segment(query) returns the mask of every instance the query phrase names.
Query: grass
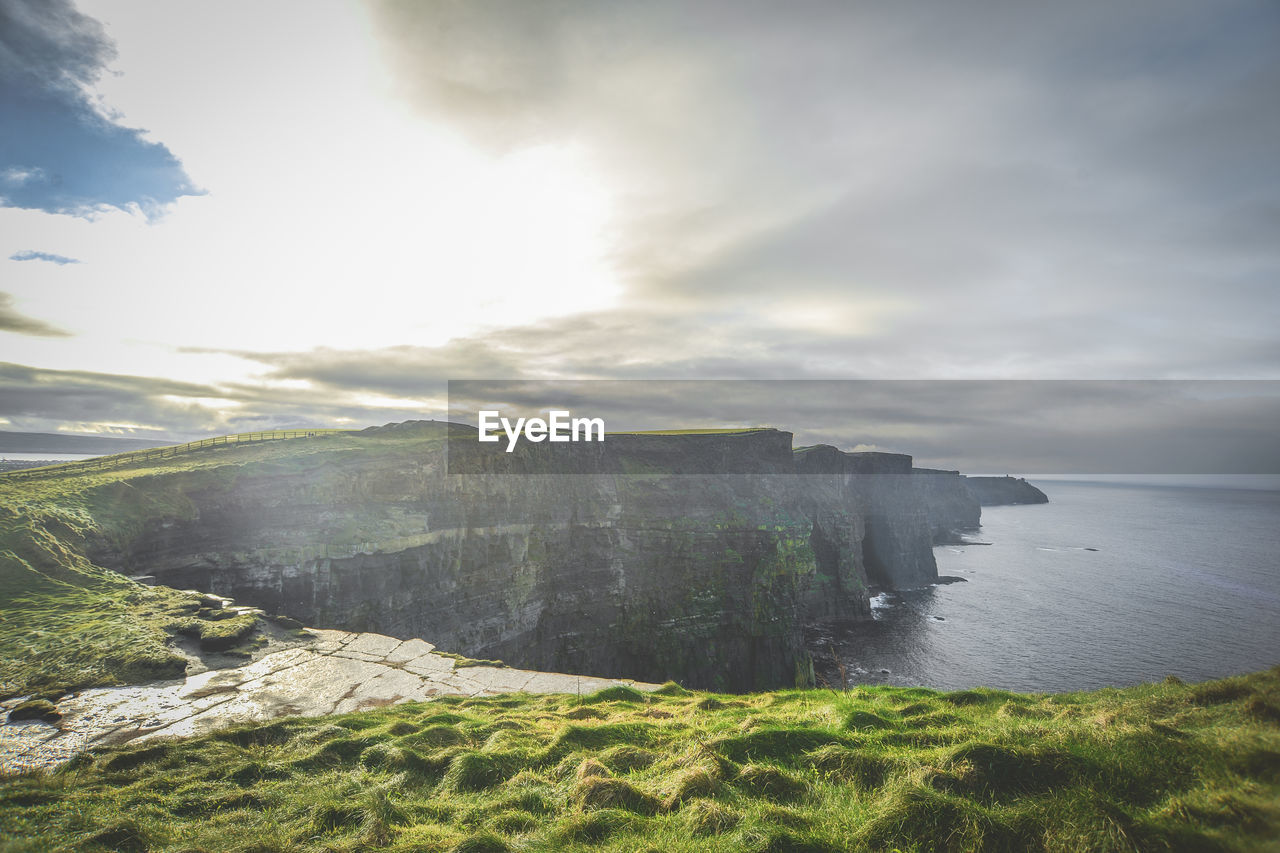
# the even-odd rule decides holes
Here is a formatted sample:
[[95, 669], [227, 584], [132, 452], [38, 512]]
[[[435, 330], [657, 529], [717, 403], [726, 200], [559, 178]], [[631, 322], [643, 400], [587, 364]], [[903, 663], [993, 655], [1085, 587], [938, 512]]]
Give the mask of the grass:
[[62, 716], [53, 702], [46, 698], [37, 698], [24, 701], [13, 707], [8, 713], [7, 720], [11, 722], [26, 720], [43, 720], [49, 722], [56, 722]]
[[477, 666], [505, 668], [507, 664], [500, 660], [471, 658], [461, 654], [436, 650], [434, 654], [443, 657], [451, 658], [455, 661], [454, 668], [479, 667]]
[[201, 738], [104, 749], [81, 757], [57, 773], [21, 775], [0, 781], [0, 850], [293, 851], [631, 851], [1048, 850], [1253, 850], [1275, 845], [1280, 819], [1280, 667], [1266, 672], [1191, 686], [1177, 681], [1077, 694], [1023, 695], [990, 690], [944, 693], [916, 688], [861, 688], [851, 691], [785, 691], [734, 697], [689, 692], [672, 685], [652, 695], [618, 688], [586, 697], [513, 695], [483, 699], [450, 698], [322, 719], [290, 719], [218, 732]]
[[332, 429], [302, 429], [298, 430], [271, 430], [211, 437], [181, 444], [142, 449], [37, 467], [14, 470], [10, 479], [22, 481], [51, 475], [56, 476], [71, 472], [100, 471], [116, 468], [131, 467], [166, 458], [183, 456], [204, 450], [217, 449], [230, 445], [249, 444], [306, 437], [317, 437], [352, 432], [352, 430]]
[[91, 686], [127, 683], [182, 675], [188, 661], [170, 646], [170, 639], [193, 622], [200, 607], [200, 598], [160, 588], [152, 589], [88, 566], [61, 572], [48, 571], [10, 553], [0, 556], [0, 696], [46, 694], [55, 699], [64, 693]]
[[122, 684], [180, 676], [185, 672], [188, 659], [173, 648], [180, 633], [198, 637], [204, 649], [228, 650], [247, 639], [257, 628], [257, 616], [234, 616], [209, 609], [203, 596], [162, 587], [148, 587], [90, 563], [81, 550], [88, 535], [100, 535], [102, 529], [82, 519], [73, 503], [69, 512], [23, 516], [10, 505], [0, 510], [0, 697], [45, 693], [50, 699], [86, 687]]
[[213, 620], [206, 619], [197, 621], [191, 625], [182, 627], [184, 631], [193, 634], [199, 638], [201, 648], [208, 651], [221, 651], [233, 648], [248, 639], [258, 626], [257, 616], [249, 614], [239, 614], [228, 618]]

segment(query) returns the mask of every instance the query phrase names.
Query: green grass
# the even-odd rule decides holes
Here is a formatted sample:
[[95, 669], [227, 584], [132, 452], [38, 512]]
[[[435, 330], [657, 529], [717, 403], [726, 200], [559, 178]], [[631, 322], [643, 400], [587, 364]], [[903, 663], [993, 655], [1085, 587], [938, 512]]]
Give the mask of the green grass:
[[489, 667], [498, 667], [502, 668], [506, 667], [506, 663], [500, 660], [471, 658], [461, 654], [436, 650], [433, 654], [453, 659], [455, 668], [478, 667], [478, 666]]
[[115, 468], [134, 467], [172, 457], [181, 457], [207, 450], [221, 449], [231, 445], [245, 445], [281, 440], [289, 440], [306, 437], [311, 438], [354, 432], [341, 429], [303, 429], [299, 430], [273, 430], [217, 436], [176, 445], [163, 446], [119, 453], [31, 468], [24, 468], [11, 472], [6, 472], [11, 480], [23, 481], [48, 476], [59, 476], [73, 472], [99, 472]]
[[923, 689], [873, 688], [718, 696], [671, 687], [650, 695], [615, 689], [588, 697], [515, 695], [482, 699], [445, 699], [332, 718], [279, 720], [193, 739], [105, 749], [82, 757], [57, 773], [23, 775], [0, 781], [0, 850], [317, 851], [654, 850], [658, 851], [1019, 850], [1274, 850], [1280, 827], [1280, 680], [1279, 669], [1195, 686], [1176, 681], [1078, 694], [1024, 695], [982, 689], [948, 694]]
[[[126, 683], [180, 675], [186, 669], [186, 659], [170, 647], [169, 640], [194, 621], [200, 606], [200, 598], [161, 588], [149, 588], [94, 567], [70, 553], [38, 548], [39, 543], [33, 543], [20, 555], [12, 549], [0, 553], [0, 697], [44, 692], [55, 695], [89, 686]], [[14, 546], [20, 537], [10, 534], [4, 542]]]
[[57, 711], [55, 704], [47, 698], [34, 698], [22, 702], [12, 708], [7, 715], [7, 719], [10, 723], [25, 720], [42, 720], [48, 722], [55, 722], [61, 718], [61, 713]]
[[233, 648], [248, 639], [258, 626], [257, 616], [249, 614], [240, 614], [228, 618], [217, 620], [200, 620], [185, 629], [199, 638], [202, 649], [210, 651], [220, 651]]

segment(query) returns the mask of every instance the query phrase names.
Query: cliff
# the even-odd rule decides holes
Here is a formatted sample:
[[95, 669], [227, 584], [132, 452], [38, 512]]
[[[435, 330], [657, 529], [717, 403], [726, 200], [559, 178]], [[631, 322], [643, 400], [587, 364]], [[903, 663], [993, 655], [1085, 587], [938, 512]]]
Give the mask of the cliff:
[[807, 490], [820, 505], [843, 505], [863, 519], [865, 531], [861, 544], [863, 570], [870, 584], [882, 588], [915, 588], [937, 580], [937, 569], [932, 550], [933, 539], [930, 513], [917, 487], [909, 455], [873, 452], [855, 453], [841, 451], [829, 445], [819, 445], [796, 451], [796, 468]]
[[931, 547], [937, 533], [970, 518], [946, 472], [912, 472], [910, 456], [811, 448], [792, 454], [790, 433], [769, 429], [701, 435], [611, 435], [605, 443], [568, 454], [562, 445], [523, 445], [517, 452], [448, 457], [476, 445], [472, 428], [418, 421], [346, 434], [278, 442], [275, 446], [204, 449], [188, 463], [165, 462], [92, 482], [77, 499], [75, 547], [90, 563], [169, 586], [216, 593], [320, 627], [426, 638], [442, 648], [523, 667], [656, 681], [675, 678], [691, 685], [736, 691], [788, 685], [810, 677], [801, 628], [817, 620], [869, 618], [868, 587], [915, 588], [938, 578]]
[[946, 544], [961, 541], [960, 533], [978, 530], [980, 526], [981, 506], [977, 498], [968, 487], [968, 479], [957, 471], [915, 468], [913, 473], [917, 490], [929, 522], [933, 544]]
[[1039, 489], [1022, 478], [1014, 478], [1010, 476], [1002, 477], [966, 477], [964, 481], [969, 490], [982, 506], [990, 506], [1024, 504], [1039, 504], [1048, 502], [1048, 497]]
[[[790, 684], [808, 671], [799, 628], [810, 619], [867, 615], [866, 581], [858, 549], [862, 530], [851, 508], [799, 499], [788, 433], [769, 431], [711, 436], [617, 436], [590, 452], [557, 459], [530, 444], [528, 452], [487, 456], [497, 473], [446, 474], [447, 424], [423, 422], [369, 430], [285, 463], [248, 464], [147, 478], [149, 502], [181, 510], [144, 513], [118, 535], [98, 537], [89, 550], [93, 562], [133, 575], [152, 575], [163, 585], [211, 590], [319, 626], [427, 638], [443, 648], [532, 668], [656, 680], [675, 677], [694, 684], [738, 690]], [[117, 511], [137, 494], [106, 495]]]

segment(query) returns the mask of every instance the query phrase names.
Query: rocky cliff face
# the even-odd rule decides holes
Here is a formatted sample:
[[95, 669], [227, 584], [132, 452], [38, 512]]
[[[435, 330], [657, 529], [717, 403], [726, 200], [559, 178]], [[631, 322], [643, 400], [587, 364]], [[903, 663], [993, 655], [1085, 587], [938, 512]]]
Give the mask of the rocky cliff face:
[[886, 453], [848, 453], [827, 445], [821, 445], [796, 452], [797, 470], [810, 485], [833, 480], [838, 502], [849, 507], [864, 519], [865, 535], [861, 544], [864, 569], [870, 585], [889, 589], [920, 587], [937, 580], [937, 569], [932, 550], [932, 527], [927, 506], [922, 499], [913, 474], [910, 456]]
[[163, 510], [134, 513], [92, 544], [92, 560], [127, 573], [154, 575], [159, 583], [215, 592], [317, 625], [417, 638], [476, 657], [502, 659], [517, 666], [656, 681], [674, 678], [693, 686], [730, 690], [761, 689], [794, 683], [809, 672], [800, 628], [819, 619], [869, 617], [867, 586], [908, 587], [937, 579], [931, 548], [935, 528], [958, 517], [949, 479], [912, 474], [910, 456], [851, 454], [822, 446], [791, 455], [791, 434], [774, 430], [705, 436], [612, 436], [601, 446], [548, 467], [548, 454], [489, 456], [476, 474], [447, 474], [445, 424], [417, 423], [368, 430], [333, 452], [316, 451], [287, 465], [266, 462], [160, 475], [137, 482]]
[[964, 477], [965, 485], [982, 506], [1048, 503], [1048, 498], [1042, 491], [1022, 478], [1005, 477]]
[[956, 471], [916, 468], [912, 472], [928, 519], [934, 544], [946, 544], [960, 541], [962, 532], [975, 531], [980, 527], [981, 507], [978, 500], [967, 486], [968, 479]]

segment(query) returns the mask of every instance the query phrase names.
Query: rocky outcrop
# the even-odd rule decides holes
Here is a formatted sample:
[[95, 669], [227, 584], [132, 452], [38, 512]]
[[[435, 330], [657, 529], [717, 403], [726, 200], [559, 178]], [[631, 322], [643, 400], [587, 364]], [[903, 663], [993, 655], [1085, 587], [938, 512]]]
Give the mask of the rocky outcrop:
[[150, 575], [163, 585], [212, 591], [317, 626], [422, 638], [477, 658], [499, 658], [522, 667], [659, 681], [678, 679], [691, 686], [725, 690], [766, 689], [805, 680], [809, 672], [801, 628], [817, 620], [869, 618], [868, 587], [915, 588], [938, 578], [931, 547], [937, 527], [959, 515], [933, 477], [913, 475], [910, 456], [810, 448], [792, 455], [790, 433], [773, 430], [707, 435], [620, 435], [570, 454], [549, 445], [449, 462], [448, 451], [475, 447], [474, 430], [440, 423], [410, 423], [369, 430], [326, 443], [316, 438], [297, 454], [158, 475], [108, 487], [97, 498], [110, 525], [90, 548], [93, 562], [133, 575]]
[[1048, 498], [1041, 490], [1029, 483], [1023, 478], [1005, 477], [965, 477], [965, 484], [982, 506], [990, 506], [1024, 504], [1040, 504], [1048, 502]]

